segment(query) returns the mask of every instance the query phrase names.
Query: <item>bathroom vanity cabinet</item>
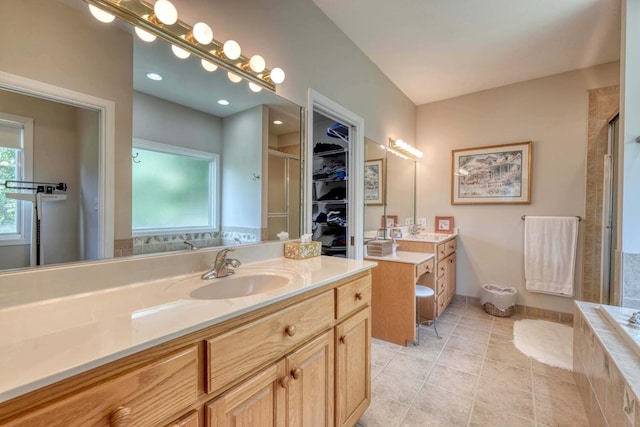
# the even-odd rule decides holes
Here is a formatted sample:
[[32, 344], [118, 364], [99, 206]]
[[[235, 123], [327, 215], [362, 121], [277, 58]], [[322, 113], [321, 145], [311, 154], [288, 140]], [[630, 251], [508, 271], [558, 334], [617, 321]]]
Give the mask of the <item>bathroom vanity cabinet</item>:
[[261, 426], [353, 426], [370, 404], [371, 273], [364, 271], [248, 312], [71, 377], [0, 404], [0, 425], [37, 427], [42, 426], [178, 426], [182, 427], [250, 425]]
[[422, 279], [427, 280], [434, 275], [434, 255], [414, 252], [399, 251], [394, 255], [383, 257], [367, 257], [367, 259], [376, 261], [378, 265], [372, 272], [372, 333], [373, 337], [405, 346], [416, 339], [416, 301], [415, 284]]
[[421, 300], [421, 312], [424, 317], [432, 319], [439, 317], [444, 311], [456, 295], [457, 242], [455, 235], [445, 240], [438, 242], [424, 241], [407, 239], [399, 240], [400, 246], [404, 251], [408, 251], [424, 253], [435, 253], [435, 273], [423, 276], [418, 283], [429, 287], [433, 289], [435, 293], [435, 305], [429, 299]]

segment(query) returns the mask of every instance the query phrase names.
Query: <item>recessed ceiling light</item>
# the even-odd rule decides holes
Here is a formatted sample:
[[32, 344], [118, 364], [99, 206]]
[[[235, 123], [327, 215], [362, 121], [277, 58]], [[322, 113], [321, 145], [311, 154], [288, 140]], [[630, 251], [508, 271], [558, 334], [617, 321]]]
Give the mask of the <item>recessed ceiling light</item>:
[[149, 72], [147, 73], [146, 74], [147, 78], [148, 78], [155, 81], [160, 81], [164, 78], [159, 74], [154, 72]]
[[229, 101], [228, 101], [224, 99], [217, 100], [218, 104], [223, 105], [225, 106], [230, 104]]
[[279, 120], [275, 120], [274, 119], [273, 124], [278, 125], [284, 124], [283, 123], [283, 121]]

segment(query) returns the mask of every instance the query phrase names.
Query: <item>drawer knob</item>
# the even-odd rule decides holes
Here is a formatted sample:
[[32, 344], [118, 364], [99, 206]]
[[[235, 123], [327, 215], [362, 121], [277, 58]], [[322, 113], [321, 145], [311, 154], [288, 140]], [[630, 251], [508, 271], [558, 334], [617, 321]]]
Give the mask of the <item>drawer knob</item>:
[[449, 246], [450, 249], [454, 249], [455, 247], [455, 245], [451, 244]]
[[290, 325], [286, 327], [285, 331], [288, 336], [292, 337], [296, 334], [297, 330], [296, 326], [294, 325]]
[[340, 343], [345, 344], [346, 342], [346, 337], [344, 334], [342, 337], [341, 335], [339, 339]]
[[289, 376], [284, 376], [280, 381], [280, 386], [283, 388], [287, 388], [289, 384], [290, 378]]
[[116, 409], [110, 414], [110, 427], [125, 427], [131, 425], [131, 416], [132, 412], [131, 408], [121, 406]]
[[357, 292], [355, 295], [356, 300], [362, 300], [363, 298], [363, 294], [361, 292]]
[[301, 376], [302, 375], [302, 371], [300, 368], [296, 368], [298, 369], [292, 370], [291, 375], [292, 376], [294, 380], [298, 380]]

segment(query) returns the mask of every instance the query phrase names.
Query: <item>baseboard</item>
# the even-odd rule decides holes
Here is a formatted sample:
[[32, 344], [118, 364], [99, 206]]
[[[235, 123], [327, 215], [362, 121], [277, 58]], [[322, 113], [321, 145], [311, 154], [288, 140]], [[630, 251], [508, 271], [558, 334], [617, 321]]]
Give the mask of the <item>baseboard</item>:
[[[568, 313], [528, 306], [516, 304], [514, 308], [514, 314], [518, 315], [521, 317], [529, 319], [538, 319], [573, 325], [573, 313]], [[480, 305], [480, 300], [478, 297], [474, 297], [456, 294], [453, 301], [473, 305]]]

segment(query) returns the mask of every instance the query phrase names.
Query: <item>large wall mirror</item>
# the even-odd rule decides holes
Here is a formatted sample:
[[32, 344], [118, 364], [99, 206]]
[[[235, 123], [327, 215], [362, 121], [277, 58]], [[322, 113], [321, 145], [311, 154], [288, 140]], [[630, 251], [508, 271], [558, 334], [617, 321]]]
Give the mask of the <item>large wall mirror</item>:
[[415, 196], [416, 162], [387, 149], [388, 145], [365, 138], [365, 186], [371, 188], [365, 188], [365, 238], [388, 237], [390, 225], [394, 227], [399, 226], [408, 231], [407, 225], [415, 223]]
[[[113, 191], [112, 236], [107, 245], [119, 256], [189, 249], [186, 240], [198, 247], [243, 244], [275, 239], [277, 234], [285, 230], [292, 239], [300, 235], [300, 199], [301, 107], [265, 90], [255, 94], [244, 81], [232, 83], [224, 70], [206, 71], [197, 57], [178, 59], [164, 40], [142, 41], [127, 23], [104, 24], [95, 20], [82, 0], [11, 0], [4, 2], [0, 22], [0, 39], [5, 47], [0, 58], [0, 73], [37, 82], [48, 89], [45, 94], [0, 82], [0, 270], [104, 258], [114, 254], [105, 253], [97, 231], [104, 216], [103, 191]], [[99, 144], [104, 144], [105, 127], [110, 126], [99, 108], [68, 101], [63, 94], [68, 90], [114, 103], [114, 126], [111, 132], [113, 164], [106, 164]], [[67, 191], [54, 191], [55, 197], [41, 199], [37, 214], [28, 198], [34, 190], [4, 187], [5, 181], [66, 183]], [[111, 182], [103, 183], [104, 170], [110, 170]], [[37, 217], [41, 217], [39, 234], [34, 226]], [[50, 95], [58, 89], [61, 96]]]

